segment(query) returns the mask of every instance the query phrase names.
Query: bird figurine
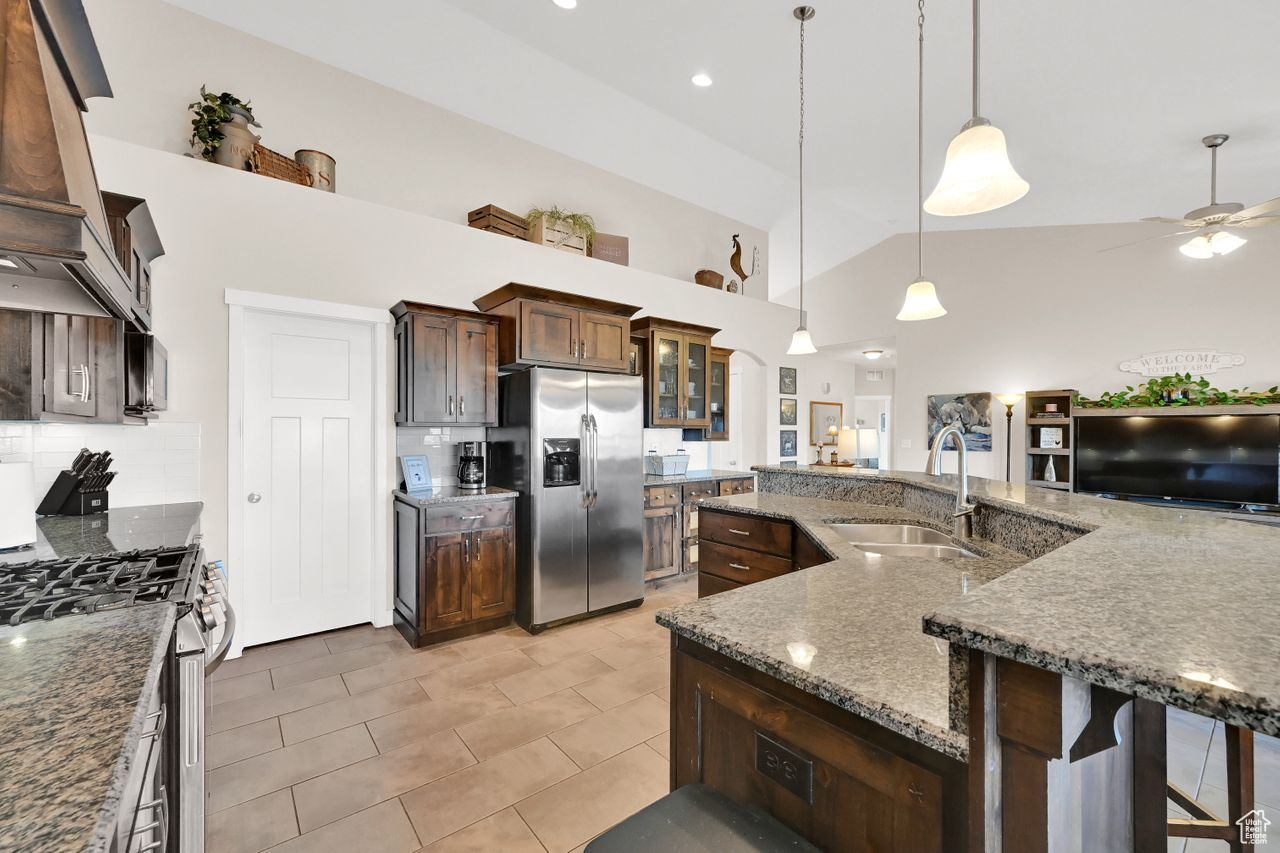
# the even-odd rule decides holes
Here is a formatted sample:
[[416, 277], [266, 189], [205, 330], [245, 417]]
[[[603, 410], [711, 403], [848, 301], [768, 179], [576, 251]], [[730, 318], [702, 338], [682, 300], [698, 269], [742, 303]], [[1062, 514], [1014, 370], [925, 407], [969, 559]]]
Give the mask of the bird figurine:
[[739, 277], [744, 293], [747, 279], [755, 274], [758, 263], [758, 249], [754, 250], [752, 269], [750, 273], [746, 272], [743, 268], [741, 263], [742, 257], [742, 248], [739, 238], [740, 234], [734, 234], [732, 238], [732, 245], [734, 250], [731, 256], [729, 263], [732, 270]]

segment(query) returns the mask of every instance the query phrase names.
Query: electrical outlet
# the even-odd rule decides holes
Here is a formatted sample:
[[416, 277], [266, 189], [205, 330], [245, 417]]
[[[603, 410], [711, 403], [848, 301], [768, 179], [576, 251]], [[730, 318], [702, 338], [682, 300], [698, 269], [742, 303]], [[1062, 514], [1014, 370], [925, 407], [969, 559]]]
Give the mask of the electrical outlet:
[[422, 445], [430, 445], [431, 443], [430, 436], [426, 435], [422, 435]]
[[901, 449], [911, 449], [912, 445], [912, 439], [901, 439]]

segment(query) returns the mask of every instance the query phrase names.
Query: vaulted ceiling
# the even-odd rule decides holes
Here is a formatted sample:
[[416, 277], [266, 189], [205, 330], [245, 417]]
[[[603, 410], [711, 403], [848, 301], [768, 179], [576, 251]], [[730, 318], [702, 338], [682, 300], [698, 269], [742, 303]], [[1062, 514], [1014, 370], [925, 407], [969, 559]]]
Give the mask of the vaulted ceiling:
[[[399, 0], [322, 4], [312, 0], [169, 0], [182, 7], [773, 232], [774, 268], [794, 255], [798, 34], [790, 0], [584, 0], [569, 12], [546, 0]], [[1280, 75], [1273, 60], [1280, 37], [1280, 7], [1275, 0], [1240, 0], [1213, 4], [1176, 0], [1083, 0], [1057, 4], [990, 0], [983, 7], [982, 112], [1007, 133], [1012, 161], [1033, 188], [1024, 200], [992, 214], [951, 220], [926, 217], [926, 230], [1127, 221], [1150, 215], [1179, 215], [1208, 201], [1208, 158], [1198, 140], [1212, 131], [1233, 134], [1221, 157], [1220, 198], [1249, 204], [1280, 194]], [[894, 233], [915, 228], [916, 5], [908, 0], [827, 1], [808, 28], [806, 170], [809, 193], [806, 274], [816, 274]], [[939, 175], [947, 142], [969, 115], [969, 5], [934, 2], [927, 4], [925, 192]], [[712, 75], [715, 84], [702, 90], [689, 83], [698, 70]]]

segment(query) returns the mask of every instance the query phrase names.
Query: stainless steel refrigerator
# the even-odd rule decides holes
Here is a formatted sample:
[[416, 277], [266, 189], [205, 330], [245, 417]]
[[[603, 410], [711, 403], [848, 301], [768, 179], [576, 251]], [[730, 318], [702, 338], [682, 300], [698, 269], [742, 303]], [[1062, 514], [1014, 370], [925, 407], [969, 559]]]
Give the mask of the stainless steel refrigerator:
[[550, 368], [533, 368], [500, 377], [500, 427], [489, 430], [490, 484], [519, 490], [518, 535], [517, 622], [531, 632], [581, 616], [637, 605], [643, 600], [642, 525], [643, 498], [642, 453], [642, 377]]

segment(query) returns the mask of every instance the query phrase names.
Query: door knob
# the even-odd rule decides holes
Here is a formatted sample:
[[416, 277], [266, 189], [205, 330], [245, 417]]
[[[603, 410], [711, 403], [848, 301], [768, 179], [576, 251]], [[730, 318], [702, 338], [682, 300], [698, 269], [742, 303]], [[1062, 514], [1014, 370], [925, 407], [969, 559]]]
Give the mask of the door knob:
[[261, 494], [256, 492], [251, 492], [247, 497], [248, 502], [252, 504], [256, 504], [260, 502], [262, 498]]

